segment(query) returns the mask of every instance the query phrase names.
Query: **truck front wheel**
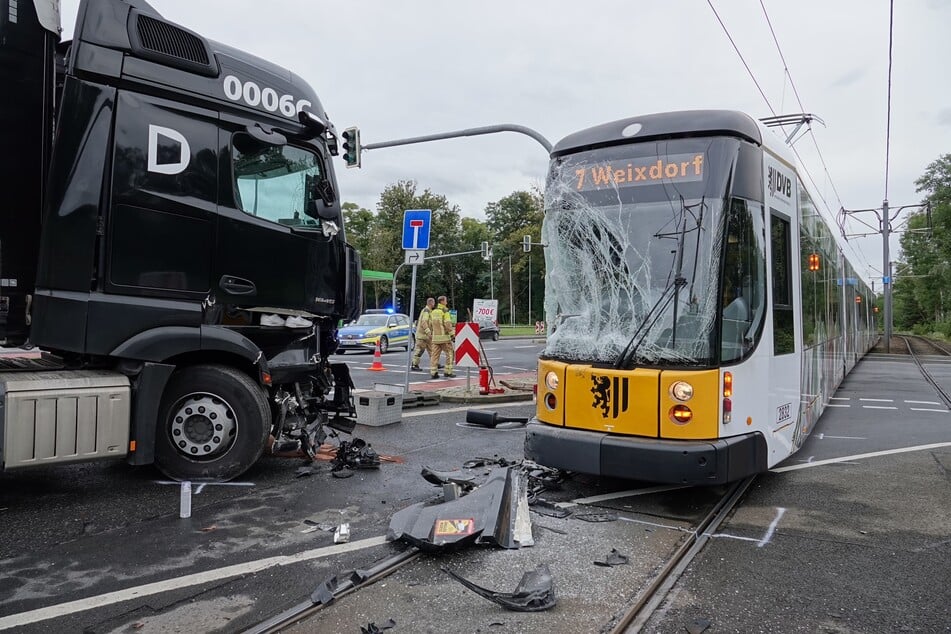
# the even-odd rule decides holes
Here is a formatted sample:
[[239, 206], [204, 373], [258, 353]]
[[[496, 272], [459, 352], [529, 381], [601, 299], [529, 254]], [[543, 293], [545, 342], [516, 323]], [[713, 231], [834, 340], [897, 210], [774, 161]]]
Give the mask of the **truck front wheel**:
[[180, 369], [173, 374], [165, 390], [160, 408], [159, 426], [157, 430], [155, 463], [164, 474], [176, 480], [209, 481], [226, 481], [237, 477], [251, 466], [262, 454], [270, 431], [271, 417], [265, 392], [250, 377], [231, 367], [220, 365], [197, 365]]

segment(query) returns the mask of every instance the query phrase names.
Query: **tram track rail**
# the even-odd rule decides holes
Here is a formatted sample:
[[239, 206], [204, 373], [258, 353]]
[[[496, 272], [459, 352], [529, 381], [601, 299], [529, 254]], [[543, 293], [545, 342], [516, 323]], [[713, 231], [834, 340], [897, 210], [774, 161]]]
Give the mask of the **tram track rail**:
[[922, 342], [926, 343], [932, 349], [937, 349], [947, 356], [951, 356], [951, 351], [949, 351], [942, 346], [922, 337], [910, 336], [902, 336], [910, 355], [921, 373], [927, 382], [932, 386], [946, 406], [951, 410], [951, 393], [939, 384], [925, 367], [919, 355], [915, 350], [914, 342], [918, 343], [919, 349]]
[[[751, 476], [729, 486], [720, 498], [690, 531], [630, 606], [618, 606], [619, 610], [612, 615], [606, 614], [600, 631], [604, 633], [619, 634], [623, 632], [638, 632], [644, 627], [654, 613], [659, 610], [667, 596], [695, 559], [705, 548], [719, 528], [740, 502], [757, 476]], [[425, 554], [416, 548], [411, 547], [382, 560], [361, 573], [361, 578], [343, 577], [333, 590], [333, 599], [323, 601], [307, 599], [243, 631], [243, 634], [272, 634], [294, 628], [344, 597], [368, 587], [390, 575], [419, 561]]]
[[333, 600], [325, 602], [304, 601], [262, 622], [255, 626], [244, 631], [243, 634], [271, 634], [280, 632], [305, 620], [342, 597], [357, 591], [378, 581], [421, 558], [424, 553], [413, 546], [403, 551], [383, 560], [364, 572], [365, 576], [360, 580], [356, 582], [350, 579], [345, 579], [339, 583], [333, 593]]
[[677, 549], [661, 569], [659, 573], [638, 596], [632, 606], [622, 614], [618, 621], [609, 629], [605, 628], [601, 631], [619, 634], [626, 632], [639, 632], [659, 608], [670, 591], [682, 576], [692, 562], [703, 550], [709, 542], [713, 534], [739, 503], [756, 478], [755, 475], [732, 484], [721, 499], [698, 524], [696, 529]]

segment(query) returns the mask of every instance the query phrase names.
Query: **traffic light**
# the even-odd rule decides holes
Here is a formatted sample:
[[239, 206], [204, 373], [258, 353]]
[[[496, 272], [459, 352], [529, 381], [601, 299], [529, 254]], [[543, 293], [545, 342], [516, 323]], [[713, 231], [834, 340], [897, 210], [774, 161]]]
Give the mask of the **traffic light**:
[[491, 255], [489, 247], [489, 242], [483, 241], [481, 244], [481, 255], [483, 260], [487, 261], [490, 259]]
[[820, 267], [820, 258], [818, 254], [814, 253], [808, 256], [808, 271], [818, 271]]
[[532, 244], [531, 238], [532, 239], [531, 235], [525, 235], [523, 238], [523, 252], [530, 252]]
[[343, 157], [348, 168], [357, 167], [361, 167], [361, 150], [359, 129], [356, 127], [351, 127], [344, 130], [342, 134], [343, 138]]

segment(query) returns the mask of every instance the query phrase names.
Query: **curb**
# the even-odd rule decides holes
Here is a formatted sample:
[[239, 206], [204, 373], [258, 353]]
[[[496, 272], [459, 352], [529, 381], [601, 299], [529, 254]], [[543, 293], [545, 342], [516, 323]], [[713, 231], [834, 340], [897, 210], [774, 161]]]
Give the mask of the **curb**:
[[468, 391], [463, 388], [444, 388], [436, 391], [440, 398], [440, 402], [447, 403], [477, 403], [481, 404], [514, 402], [523, 401], [533, 401], [533, 392], [511, 391], [507, 391], [502, 394], [489, 394], [485, 395], [479, 394], [478, 389]]

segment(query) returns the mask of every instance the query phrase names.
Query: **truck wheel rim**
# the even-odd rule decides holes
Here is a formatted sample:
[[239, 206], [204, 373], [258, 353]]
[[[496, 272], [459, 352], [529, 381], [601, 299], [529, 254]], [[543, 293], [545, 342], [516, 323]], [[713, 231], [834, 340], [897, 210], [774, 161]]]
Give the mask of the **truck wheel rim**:
[[237, 429], [237, 419], [233, 409], [228, 403], [216, 395], [205, 393], [192, 393], [181, 398], [172, 409], [169, 429], [172, 443], [181, 454], [196, 459], [202, 459], [217, 456], [227, 451], [234, 442]]

